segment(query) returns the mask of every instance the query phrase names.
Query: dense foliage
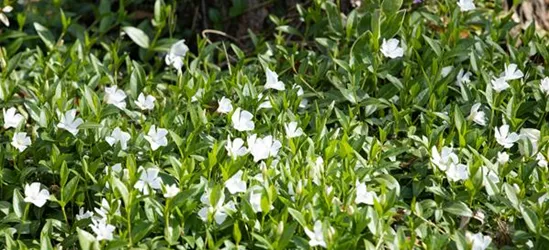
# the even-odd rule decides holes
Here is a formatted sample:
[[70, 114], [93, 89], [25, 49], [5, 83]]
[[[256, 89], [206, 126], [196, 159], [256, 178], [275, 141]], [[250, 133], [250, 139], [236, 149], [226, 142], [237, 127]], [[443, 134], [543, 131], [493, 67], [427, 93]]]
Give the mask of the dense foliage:
[[[518, 33], [509, 13], [503, 13], [498, 3], [464, 1], [403, 2], [398, 0], [364, 1], [349, 13], [340, 12], [339, 1], [315, 0], [295, 8], [300, 17], [293, 21], [273, 15], [269, 16], [275, 34], [248, 34], [251, 47], [224, 33], [212, 31], [192, 35], [198, 42], [191, 44], [182, 40], [188, 29], [177, 26], [177, 1], [155, 1], [150, 17], [138, 23], [127, 14], [125, 1], [116, 4], [104, 0], [96, 7], [87, 6], [96, 19], [82, 18], [85, 13], [65, 11], [76, 3], [22, 1], [4, 5], [0, 18], [5, 25], [0, 34], [0, 101], [3, 110], [0, 151], [0, 247], [7, 249], [171, 249], [311, 249], [459, 249], [540, 248], [549, 245], [548, 211], [549, 89], [547, 40], [536, 34], [534, 25]], [[227, 38], [215, 42], [208, 37], [213, 33]]]

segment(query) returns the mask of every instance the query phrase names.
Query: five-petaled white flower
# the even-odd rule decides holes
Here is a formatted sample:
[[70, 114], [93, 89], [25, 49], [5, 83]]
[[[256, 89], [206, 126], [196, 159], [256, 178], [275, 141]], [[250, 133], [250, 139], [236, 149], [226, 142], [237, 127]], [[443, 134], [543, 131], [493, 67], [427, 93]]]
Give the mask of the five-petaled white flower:
[[486, 249], [490, 245], [492, 240], [490, 236], [486, 235], [484, 235], [480, 232], [475, 234], [469, 233], [471, 232], [466, 232], [466, 239], [472, 247], [470, 248], [473, 250], [482, 250]]
[[304, 133], [302, 128], [298, 127], [298, 123], [294, 121], [286, 124], [284, 124], [286, 135], [289, 138], [299, 137], [303, 135]]
[[226, 114], [232, 111], [233, 108], [231, 100], [223, 96], [218, 102], [218, 107], [217, 112], [219, 113]]
[[236, 211], [236, 207], [233, 201], [230, 201], [224, 204], [225, 196], [222, 191], [216, 204], [212, 204], [209, 197], [211, 193], [206, 189], [200, 199], [202, 203], [206, 206], [199, 210], [198, 214], [200, 218], [204, 221], [208, 221], [208, 214], [213, 214], [215, 222], [219, 225], [223, 223], [226, 219], [229, 214]]
[[28, 137], [26, 132], [15, 132], [12, 139], [11, 145], [19, 150], [19, 152], [23, 152], [27, 147], [31, 145], [31, 141], [30, 137]]
[[506, 65], [504, 72], [502, 77], [506, 80], [508, 81], [522, 78], [524, 75], [522, 71], [517, 68], [517, 65], [512, 63], [513, 64]]
[[84, 121], [80, 118], [76, 118], [76, 109], [73, 109], [66, 111], [64, 115], [61, 115], [60, 123], [56, 126], [59, 128], [67, 130], [69, 132], [75, 136], [76, 136], [78, 132], [78, 128], [83, 122]]
[[548, 95], [549, 95], [549, 77], [546, 77], [542, 79], [540, 83], [540, 89], [543, 94]]
[[231, 156], [233, 160], [234, 159], [238, 158], [239, 156], [243, 156], [247, 154], [248, 153], [248, 149], [244, 146], [244, 142], [241, 138], [237, 138], [232, 141], [231, 140], [228, 136], [227, 141], [225, 147], [229, 156]]
[[85, 210], [84, 207], [80, 207], [79, 212], [76, 216], [77, 221], [78, 220], [82, 220], [84, 219], [91, 218], [93, 216], [93, 212], [89, 211], [90, 210]]
[[92, 230], [96, 235], [96, 240], [98, 241], [105, 240], [109, 241], [113, 239], [113, 233], [116, 228], [114, 226], [107, 223], [106, 219], [98, 219], [92, 218], [92, 225], [90, 225], [90, 226]]
[[511, 86], [509, 85], [504, 77], [500, 77], [492, 80], [491, 81], [492, 88], [498, 93], [503, 92], [501, 91], [505, 90]]
[[462, 180], [467, 180], [469, 177], [469, 169], [467, 165], [458, 163], [460, 164], [453, 164], [449, 165], [447, 170], [446, 171], [446, 176], [451, 180], [455, 182]]
[[468, 83], [471, 81], [470, 78], [472, 74], [470, 72], [466, 72], [462, 69], [461, 68], [456, 77], [457, 84], [460, 85]]
[[35, 183], [27, 184], [25, 185], [24, 192], [25, 196], [24, 201], [28, 203], [31, 203], [38, 207], [42, 207], [47, 201], [48, 200], [50, 195], [49, 191], [45, 189], [41, 189], [41, 183], [37, 182], [33, 182]]
[[138, 168], [141, 172], [141, 174], [139, 180], [135, 183], [134, 188], [138, 189], [139, 191], [145, 195], [149, 194], [149, 187], [153, 189], [157, 190], [161, 189], [162, 178], [158, 177], [159, 172], [159, 168], [149, 168], [145, 169], [142, 167]]
[[441, 151], [440, 154], [437, 149], [434, 145], [431, 150], [432, 154], [431, 162], [436, 166], [442, 171], [445, 171], [452, 165], [458, 164], [459, 162], [458, 156], [453, 152], [452, 148], [444, 146]]
[[168, 132], [166, 129], [160, 128], [157, 129], [155, 125], [152, 125], [149, 130], [147, 135], [143, 137], [150, 143], [152, 151], [158, 150], [157, 149], [161, 146], [167, 146], [168, 144], [166, 136], [167, 136]]
[[165, 63], [169, 66], [171, 66], [178, 70], [182, 68], [183, 64], [183, 60], [186, 54], [189, 50], [189, 49], [185, 43], [185, 40], [180, 40], [172, 45], [168, 53], [165, 58]]
[[249, 112], [245, 110], [241, 110], [240, 108], [237, 108], [234, 113], [233, 113], [231, 118], [232, 122], [233, 128], [239, 131], [250, 131], [254, 129], [255, 125], [252, 119], [253, 119], [253, 115]]
[[468, 120], [474, 121], [476, 123], [482, 126], [485, 126], [486, 124], [486, 117], [484, 111], [480, 110], [479, 112], [480, 107], [481, 109], [481, 104], [479, 103], [475, 103], [471, 108], [470, 114], [468, 118]]
[[144, 93], [140, 93], [137, 100], [133, 102], [142, 110], [153, 110], [155, 106], [155, 103], [156, 99], [154, 96], [150, 95], [145, 95]]
[[266, 83], [264, 86], [265, 89], [273, 89], [281, 91], [285, 90], [285, 87], [283, 82], [278, 80], [278, 75], [276, 72], [272, 71], [268, 68], [265, 69], [266, 79]]
[[253, 134], [247, 138], [247, 142], [250, 152], [253, 156], [254, 163], [255, 162], [266, 159], [270, 156], [273, 157], [277, 156], [279, 150], [282, 146], [281, 142], [272, 138], [274, 137], [270, 136], [271, 135], [261, 138], [257, 138], [257, 134]]
[[356, 192], [355, 203], [357, 204], [361, 204], [374, 205], [374, 199], [378, 199], [376, 193], [372, 191], [368, 191], [365, 183], [362, 183], [357, 180], [355, 184], [356, 186]]
[[242, 193], [246, 192], [247, 188], [247, 186], [246, 182], [242, 180], [243, 171], [241, 170], [240, 170], [225, 182], [225, 186], [231, 194]]
[[119, 142], [122, 150], [126, 150], [127, 146], [127, 142], [131, 139], [131, 135], [128, 133], [123, 131], [118, 127], [117, 127], [112, 131], [111, 135], [106, 137], [105, 139], [110, 146], [112, 146]]
[[24, 120], [24, 118], [21, 114], [17, 113], [17, 112], [16, 108], [12, 107], [7, 110], [3, 110], [4, 124], [4, 128], [7, 129], [11, 127], [14, 128], [16, 128], [22, 123], [20, 122]]
[[509, 160], [509, 154], [508, 154], [505, 152], [498, 152], [497, 155], [497, 160], [498, 164], [502, 165], [506, 164]]
[[326, 241], [325, 242], [322, 226], [322, 222], [318, 220], [317, 220], [314, 225], [313, 227], [313, 231], [309, 230], [308, 228], [304, 228], [304, 230], [307, 235], [310, 238], [309, 243], [310, 247], [320, 246], [324, 248], [327, 248]]
[[473, 0], [459, 0], [457, 3], [457, 4], [460, 8], [461, 11], [464, 12], [468, 11], [473, 10], [476, 8], [473, 2]]
[[396, 39], [392, 38], [388, 40], [383, 39], [383, 41], [380, 50], [385, 57], [388, 57], [393, 59], [395, 58], [402, 57], [404, 52], [403, 48], [399, 47], [399, 45], [400, 41]]
[[120, 109], [125, 109], [126, 105], [125, 98], [126, 100], [127, 95], [125, 94], [123, 90], [119, 89], [115, 84], [114, 86], [105, 88], [105, 94], [104, 99], [107, 104], [111, 104], [119, 108]]
[[180, 190], [177, 184], [173, 183], [175, 184], [170, 185], [166, 185], [165, 187], [165, 191], [163, 195], [166, 198], [172, 198], [176, 196], [180, 191]]
[[497, 143], [506, 148], [511, 148], [516, 141], [519, 140], [519, 135], [513, 132], [514, 133], [509, 133], [509, 125], [505, 124], [499, 128], [495, 127], [495, 136]]

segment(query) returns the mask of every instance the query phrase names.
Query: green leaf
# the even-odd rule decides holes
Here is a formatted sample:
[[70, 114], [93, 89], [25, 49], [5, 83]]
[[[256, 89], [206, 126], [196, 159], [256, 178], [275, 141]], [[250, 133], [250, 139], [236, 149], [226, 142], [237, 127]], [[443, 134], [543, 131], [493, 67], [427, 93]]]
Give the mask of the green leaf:
[[122, 28], [125, 33], [139, 46], [146, 49], [150, 47], [150, 41], [148, 36], [140, 29], [131, 26], [127, 26]]
[[14, 212], [18, 218], [22, 218], [26, 204], [24, 201], [24, 199], [19, 191], [20, 190], [14, 189], [13, 194], [13, 199], [12, 203]]
[[382, 7], [383, 12], [388, 15], [391, 15], [397, 12], [401, 8], [403, 1], [404, 0], [383, 0]]
[[539, 223], [537, 215], [531, 209], [527, 207], [522, 207], [521, 212], [523, 218], [526, 223], [527, 226], [530, 231], [537, 234], [538, 230], [537, 231], [537, 227]]
[[79, 177], [77, 176], [76, 176], [72, 178], [63, 189], [62, 192], [62, 201], [66, 203], [68, 203], [74, 196], [78, 188]]
[[443, 210], [449, 213], [460, 216], [471, 217], [473, 216], [473, 213], [471, 209], [464, 203], [460, 201], [456, 201], [454, 202], [446, 203], [444, 206]]
[[306, 228], [307, 226], [307, 224], [302, 214], [298, 211], [294, 209], [290, 208], [288, 208], [288, 211], [295, 221], [296, 220], [302, 227]]
[[53, 35], [49, 30], [49, 29], [43, 26], [39, 23], [35, 23], [37, 22], [33, 23], [34, 27], [42, 41], [44, 42], [47, 48], [51, 50], [54, 46], [55, 42], [55, 39]]
[[77, 227], [78, 240], [80, 244], [80, 249], [85, 250], [99, 250], [99, 247], [96, 241], [94, 236], [86, 231], [81, 229]]

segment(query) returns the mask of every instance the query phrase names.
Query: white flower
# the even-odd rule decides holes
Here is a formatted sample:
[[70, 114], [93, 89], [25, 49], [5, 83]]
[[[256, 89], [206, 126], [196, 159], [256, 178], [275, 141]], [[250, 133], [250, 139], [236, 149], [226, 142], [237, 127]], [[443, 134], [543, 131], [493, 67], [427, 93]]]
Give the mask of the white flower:
[[304, 230], [307, 235], [310, 238], [309, 243], [310, 247], [320, 246], [324, 248], [327, 248], [327, 246], [324, 238], [321, 221], [317, 220], [314, 225], [313, 230], [314, 231], [310, 231], [308, 228], [304, 228]]
[[542, 79], [540, 83], [540, 88], [541, 92], [545, 94], [545, 95], [549, 95], [549, 77], [546, 77]]
[[158, 150], [157, 149], [161, 146], [167, 146], [168, 144], [166, 136], [167, 136], [168, 132], [166, 129], [160, 128], [157, 129], [155, 125], [152, 125], [149, 130], [147, 135], [143, 137], [150, 143], [152, 151]]
[[12, 139], [11, 145], [19, 150], [19, 152], [23, 152], [27, 147], [31, 145], [31, 141], [30, 137], [28, 137], [26, 132], [15, 132]]
[[512, 63], [506, 66], [502, 77], [506, 80], [508, 81], [522, 78], [524, 76], [523, 72], [518, 69], [517, 70], [517, 65]]
[[285, 90], [285, 87], [283, 82], [278, 80], [278, 76], [277, 73], [272, 71], [268, 68], [265, 69], [266, 79], [266, 83], [264, 86], [265, 89], [275, 89], [281, 91]]
[[7, 129], [11, 127], [13, 128], [17, 128], [24, 119], [24, 118], [21, 114], [17, 113], [17, 112], [16, 108], [12, 107], [7, 110], [3, 110], [4, 124], [4, 128]]
[[117, 128], [116, 128], [112, 131], [111, 135], [106, 137], [105, 139], [110, 146], [112, 146], [119, 142], [122, 150], [126, 150], [127, 147], [127, 143], [131, 138], [130, 134], [121, 130], [118, 126]]
[[509, 85], [504, 77], [499, 77], [501, 78], [496, 78], [492, 80], [491, 79], [492, 88], [497, 92], [495, 93], [499, 93], [506, 89], [510, 87], [510, 85]]
[[254, 129], [255, 125], [252, 119], [253, 119], [253, 115], [249, 112], [245, 110], [241, 110], [240, 108], [237, 108], [234, 113], [233, 113], [231, 118], [232, 122], [233, 128], [239, 131], [250, 131]]
[[49, 198], [50, 194], [48, 190], [44, 189], [41, 189], [41, 183], [37, 182], [33, 182], [33, 183], [25, 185], [24, 192], [25, 196], [24, 201], [28, 203], [31, 203], [38, 207], [42, 207], [46, 202]]
[[105, 240], [109, 241], [113, 239], [113, 233], [116, 228], [113, 225], [107, 224], [106, 219], [92, 219], [92, 225], [90, 225], [90, 226], [92, 230], [96, 235], [96, 240], [98, 241]]
[[500, 165], [502, 165], [506, 164], [509, 160], [509, 155], [505, 152], [498, 152], [497, 155], [497, 160]]
[[495, 129], [495, 133], [496, 141], [502, 146], [506, 148], [511, 148], [516, 141], [519, 140], [519, 135], [513, 132], [514, 133], [509, 133], [509, 125], [505, 124], [506, 125], [502, 125], [498, 130], [497, 126]]
[[399, 45], [400, 41], [396, 39], [392, 38], [388, 40], [383, 39], [382, 45], [380, 50], [385, 57], [388, 57], [393, 59], [395, 58], [402, 57], [404, 52], [403, 48], [399, 47]]
[[461, 68], [456, 77], [457, 84], [460, 85], [467, 83], [469, 83], [471, 81], [470, 78], [472, 74], [470, 72], [466, 72], [462, 69]]
[[208, 214], [213, 214], [214, 219], [217, 224], [220, 225], [225, 221], [229, 213], [232, 213], [237, 210], [233, 201], [228, 202], [224, 205], [223, 203], [225, 199], [225, 196], [222, 191], [221, 194], [216, 204], [211, 204], [211, 201], [209, 199], [209, 195], [210, 195], [208, 190], [206, 190], [200, 199], [202, 203], [206, 206], [199, 210], [198, 214], [200, 218], [204, 221], [208, 221]]
[[80, 207], [79, 212], [76, 216], [77, 221], [78, 220], [82, 220], [84, 219], [91, 218], [93, 216], [93, 212], [87, 210], [85, 211], [84, 207]]
[[119, 108], [120, 109], [125, 109], [126, 105], [125, 99], [127, 97], [123, 90], [119, 89], [115, 84], [114, 86], [105, 88], [105, 94], [104, 99], [107, 104], [111, 104]]
[[475, 103], [471, 108], [470, 114], [468, 118], [468, 120], [474, 121], [476, 123], [482, 126], [485, 126], [486, 124], [486, 119], [484, 111], [480, 110], [479, 112], [481, 105], [480, 103]]
[[472, 0], [459, 0], [457, 4], [460, 8], [461, 11], [464, 12], [468, 11], [473, 10], [476, 8]]
[[451, 164], [446, 171], [447, 178], [453, 181], [467, 180], [469, 177], [469, 170], [467, 165], [461, 164]]
[[452, 148], [446, 147], [446, 146], [442, 148], [441, 153], [438, 152], [435, 146], [434, 145], [431, 151], [432, 151], [432, 155], [431, 162], [436, 166], [442, 171], [446, 171], [450, 165], [454, 165], [459, 163], [459, 161], [458, 156], [454, 153], [453, 152]]
[[144, 169], [140, 166], [141, 174], [139, 180], [135, 183], [134, 188], [138, 189], [139, 191], [145, 195], [149, 195], [149, 191], [148, 187], [157, 190], [161, 189], [162, 178], [158, 177], [159, 169], [155, 168], [150, 168]]
[[202, 98], [204, 94], [204, 90], [203, 88], [199, 88], [193, 96], [192, 95], [191, 102], [195, 102]]
[[223, 96], [218, 102], [218, 107], [217, 112], [219, 113], [226, 114], [232, 111], [233, 108], [231, 100]]
[[472, 250], [483, 250], [487, 248], [490, 244], [492, 240], [490, 236], [485, 236], [481, 233], [480, 232], [475, 234], [469, 233], [471, 232], [466, 232], [466, 238], [469, 243], [472, 244]]
[[78, 128], [83, 122], [84, 121], [80, 118], [76, 118], [76, 109], [73, 109], [66, 111], [64, 115], [61, 115], [60, 123], [56, 126], [59, 128], [67, 130], [69, 132], [75, 136], [76, 136], [78, 132]]
[[144, 93], [140, 93], [137, 100], [133, 102], [142, 110], [153, 110], [155, 106], [155, 103], [156, 99], [154, 96], [150, 95], [145, 95]]
[[453, 67], [454, 66], [447, 66], [441, 69], [441, 76], [444, 77], [448, 76], [451, 71], [452, 71]]
[[246, 192], [247, 188], [247, 186], [246, 182], [242, 180], [242, 176], [243, 174], [242, 170], [240, 170], [225, 182], [225, 186], [231, 194], [241, 193]]
[[185, 40], [180, 40], [172, 45], [168, 53], [165, 58], [165, 63], [169, 66], [171, 66], [178, 70], [182, 68], [183, 64], [183, 60], [186, 54], [189, 50], [189, 49], [185, 43]]
[[548, 166], [548, 162], [547, 160], [542, 153], [538, 153], [536, 156], [536, 158], [538, 166], [542, 167], [546, 167]]
[[232, 141], [231, 142], [230, 137], [228, 137], [227, 140], [225, 147], [228, 153], [228, 155], [232, 157], [232, 159], [236, 159], [237, 157], [246, 155], [248, 153], [248, 149], [247, 148], [243, 146], [244, 142], [241, 138], [237, 138]]
[[284, 125], [286, 136], [289, 138], [299, 137], [303, 135], [303, 129], [299, 127], [297, 122], [291, 122]]
[[165, 190], [164, 197], [167, 198], [171, 198], [176, 196], [180, 191], [180, 190], [177, 184], [173, 184], [171, 185], [167, 185], [165, 186]]
[[273, 140], [273, 137], [271, 135], [261, 138], [257, 138], [257, 134], [253, 134], [247, 138], [248, 147], [250, 151], [254, 158], [254, 163], [264, 159], [267, 159], [269, 156], [274, 157], [278, 154], [278, 152], [281, 147], [281, 142], [277, 140]]
[[374, 205], [374, 199], [378, 199], [376, 193], [372, 191], [368, 191], [365, 183], [362, 183], [357, 180], [355, 184], [356, 186], [356, 192], [355, 203], [357, 204], [361, 204]]

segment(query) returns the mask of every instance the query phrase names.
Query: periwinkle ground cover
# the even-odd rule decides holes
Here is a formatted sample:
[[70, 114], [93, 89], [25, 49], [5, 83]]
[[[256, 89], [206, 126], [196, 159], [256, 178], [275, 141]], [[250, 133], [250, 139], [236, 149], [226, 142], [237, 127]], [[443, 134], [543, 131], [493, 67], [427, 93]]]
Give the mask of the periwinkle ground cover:
[[276, 28], [272, 37], [250, 33], [252, 48], [242, 48], [231, 40], [214, 41], [200, 36], [194, 51], [174, 32], [176, 1], [155, 1], [153, 16], [135, 26], [122, 8], [111, 13], [100, 7], [98, 20], [85, 28], [76, 16], [53, 7], [57, 24], [46, 25], [33, 3], [23, 3], [13, 8], [4, 7], [0, 19], [8, 27], [0, 35], [2, 122], [0, 153], [0, 245], [7, 249], [221, 249], [364, 249], [457, 249], [540, 248], [549, 244], [547, 180], [549, 89], [547, 39], [537, 34], [533, 25], [518, 36], [511, 36], [511, 13], [503, 13], [498, 4], [465, 0], [439, 2], [365, 1], [349, 13], [340, 13], [336, 2], [317, 0], [305, 6], [298, 4], [299, 26], [274, 15], [269, 18]]

